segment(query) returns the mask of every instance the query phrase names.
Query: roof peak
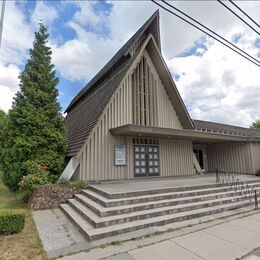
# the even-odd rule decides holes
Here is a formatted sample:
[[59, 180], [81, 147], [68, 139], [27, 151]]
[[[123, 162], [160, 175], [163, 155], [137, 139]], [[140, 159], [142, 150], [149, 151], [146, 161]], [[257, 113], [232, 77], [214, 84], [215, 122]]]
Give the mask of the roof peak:
[[152, 33], [160, 51], [161, 49], [160, 37], [159, 18], [159, 10], [156, 10], [153, 14], [139, 29], [123, 46], [97, 74], [88, 83], [85, 87], [81, 89], [79, 93], [73, 98], [69, 105], [64, 112], [68, 112], [80, 102], [90, 93], [95, 90], [96, 86], [100, 84], [106, 80], [110, 75], [112, 71], [114, 72], [122, 62], [126, 59], [129, 54], [130, 50], [133, 45], [143, 34], [148, 33], [146, 34]]

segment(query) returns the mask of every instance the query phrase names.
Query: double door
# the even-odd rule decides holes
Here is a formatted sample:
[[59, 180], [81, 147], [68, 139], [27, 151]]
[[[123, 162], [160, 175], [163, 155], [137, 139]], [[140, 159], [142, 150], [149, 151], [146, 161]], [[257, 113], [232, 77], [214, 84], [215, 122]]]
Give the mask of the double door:
[[160, 168], [159, 161], [160, 163], [159, 156], [159, 146], [157, 145], [134, 145], [134, 173], [135, 177], [155, 176], [159, 176], [160, 172]]

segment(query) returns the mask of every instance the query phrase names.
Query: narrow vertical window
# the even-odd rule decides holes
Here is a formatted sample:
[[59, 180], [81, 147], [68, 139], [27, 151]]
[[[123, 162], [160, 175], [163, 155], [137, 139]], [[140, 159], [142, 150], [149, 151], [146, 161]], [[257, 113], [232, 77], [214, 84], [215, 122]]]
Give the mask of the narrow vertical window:
[[155, 85], [154, 78], [149, 65], [146, 58], [142, 57], [132, 75], [132, 94], [133, 100], [132, 98], [133, 118], [133, 123], [136, 124], [152, 126], [157, 120], [154, 118], [156, 114], [154, 110], [155, 106], [154, 107], [155, 102], [154, 97], [155, 90], [153, 89]]

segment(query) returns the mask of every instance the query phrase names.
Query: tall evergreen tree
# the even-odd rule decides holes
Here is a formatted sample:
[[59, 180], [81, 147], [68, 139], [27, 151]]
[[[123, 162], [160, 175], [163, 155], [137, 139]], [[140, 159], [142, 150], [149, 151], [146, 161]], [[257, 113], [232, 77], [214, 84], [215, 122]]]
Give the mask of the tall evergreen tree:
[[[4, 137], [3, 139], [4, 132], [5, 126], [6, 128], [7, 119], [7, 115], [4, 111], [0, 109], [0, 158], [1, 156], [1, 155], [3, 147], [3, 143]], [[1, 168], [1, 159], [0, 161], [0, 170]]]
[[51, 48], [47, 46], [48, 36], [47, 27], [41, 23], [39, 25], [39, 31], [35, 33], [35, 39], [33, 44], [33, 48], [29, 50], [29, 58], [24, 70], [20, 75], [20, 91], [17, 93], [9, 113], [9, 118], [4, 138], [5, 139], [2, 156], [4, 174], [3, 179], [4, 183], [13, 191], [17, 190], [18, 184], [22, 177], [27, 174], [28, 165], [32, 162], [48, 166], [52, 175], [57, 177], [61, 172], [63, 166], [66, 147], [65, 128], [64, 119], [61, 113], [61, 109], [57, 99], [58, 95], [58, 91], [56, 87], [59, 81], [54, 70], [54, 66], [51, 62]]

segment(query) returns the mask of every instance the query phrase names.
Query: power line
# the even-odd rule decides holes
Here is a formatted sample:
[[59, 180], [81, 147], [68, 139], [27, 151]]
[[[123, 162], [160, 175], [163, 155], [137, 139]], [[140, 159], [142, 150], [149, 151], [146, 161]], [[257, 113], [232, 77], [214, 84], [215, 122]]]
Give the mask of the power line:
[[256, 25], [260, 28], [260, 25], [252, 18], [241, 8], [234, 2], [231, 0], [228, 1], [232, 4], [239, 10], [247, 17]]
[[1, 13], [0, 24], [0, 48], [1, 46], [2, 35], [3, 29], [3, 24], [4, 16], [5, 6], [6, 0], [3, 0], [2, 5]]
[[260, 36], [260, 33], [248, 23], [241, 17], [230, 8], [225, 4], [221, 1], [220, 0], [216, 0], [221, 4], [232, 13], [242, 21], [255, 32]]
[[168, 3], [164, 0], [162, 0], [162, 2], [169, 6], [180, 13], [186, 17], [187, 17], [193, 21], [194, 22], [198, 24], [205, 29], [209, 31], [214, 35], [215, 35], [221, 39], [246, 55], [255, 61], [260, 64], [260, 61], [255, 58], [231, 42], [227, 40], [223, 37], [209, 28], [205, 26], [201, 23], [187, 14], [182, 11], [174, 6]]
[[154, 3], [168, 12], [172, 14], [189, 24], [202, 32], [207, 35], [214, 39], [228, 48], [232, 50], [238, 54], [254, 64], [259, 67], [260, 67], [260, 65], [257, 63], [253, 61], [246, 56], [242, 54], [235, 49], [234, 49], [228, 45], [221, 41], [215, 37], [213, 36], [209, 33], [195, 25], [191, 22], [189, 21], [177, 14], [165, 7], [160, 4], [154, 0], [150, 0]]

